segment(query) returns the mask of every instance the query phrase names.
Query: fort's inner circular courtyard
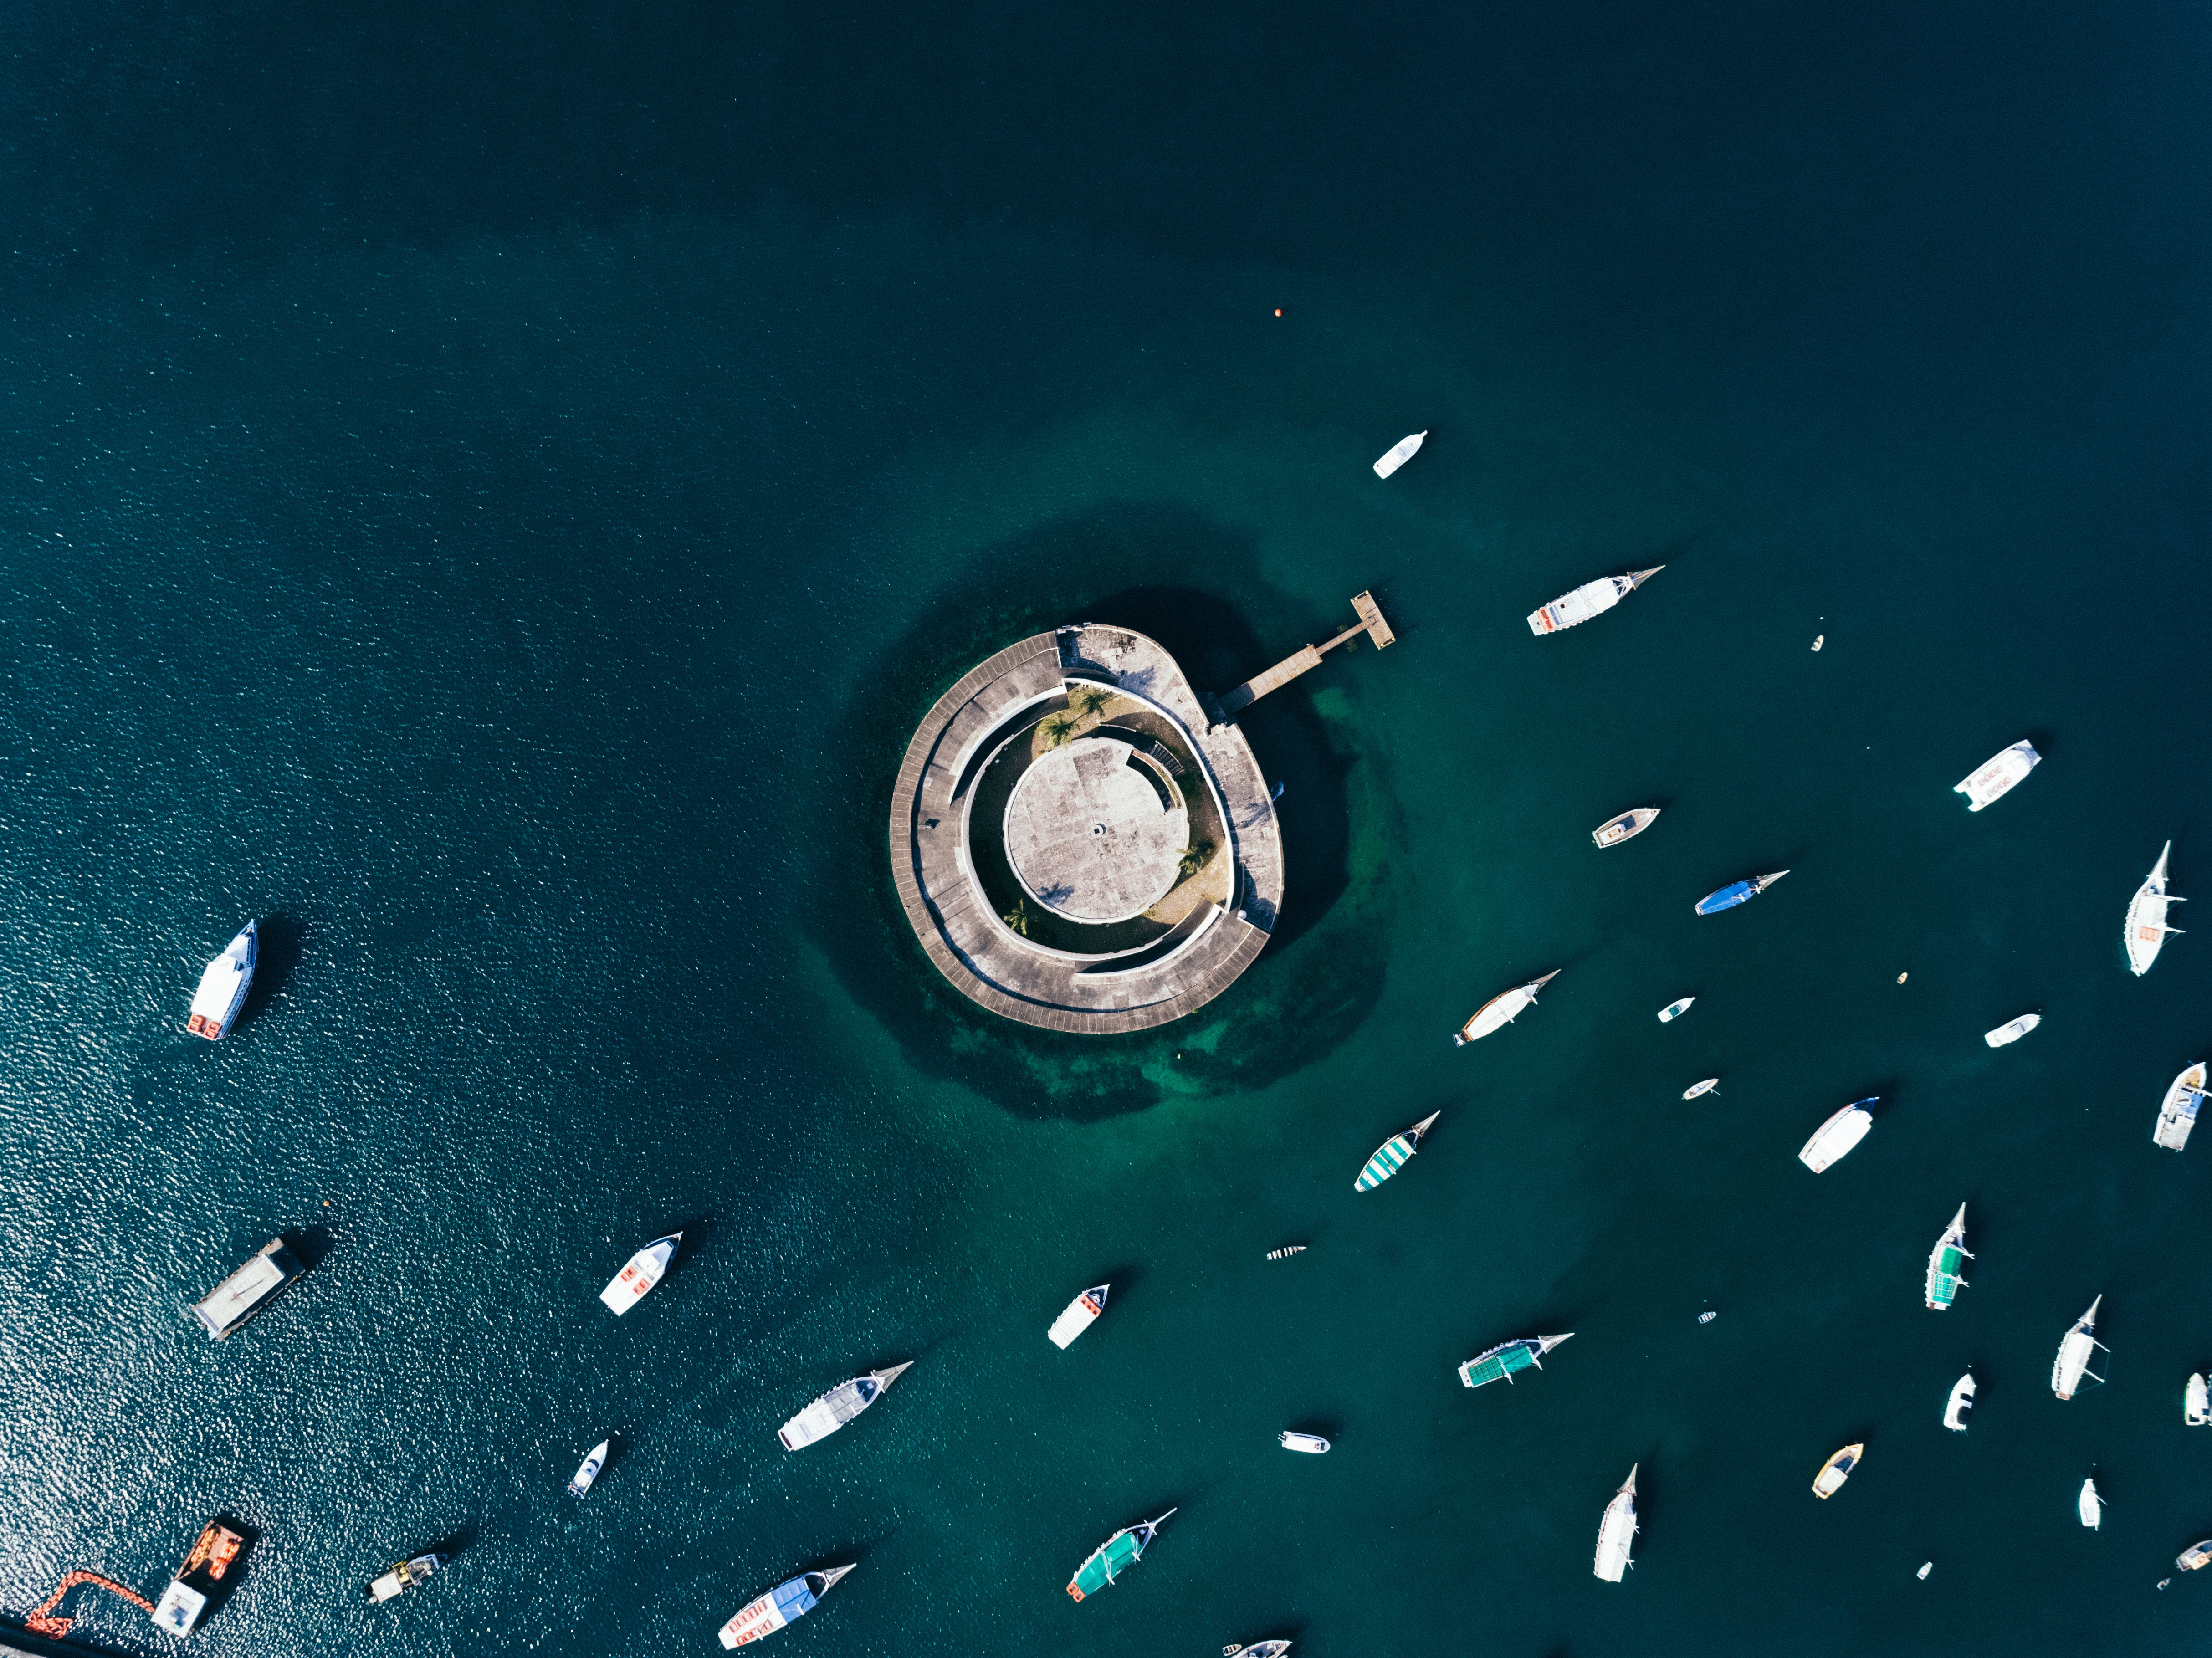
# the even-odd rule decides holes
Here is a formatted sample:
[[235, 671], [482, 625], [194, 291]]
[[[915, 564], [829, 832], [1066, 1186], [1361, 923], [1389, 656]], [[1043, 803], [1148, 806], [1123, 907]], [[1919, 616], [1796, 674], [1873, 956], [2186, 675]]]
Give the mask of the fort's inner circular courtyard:
[[1138, 918], [1167, 896], [1178, 879], [1189, 843], [1189, 816], [1164, 768], [1126, 742], [1094, 736], [1054, 747], [1022, 773], [1005, 808], [1004, 841], [1007, 860], [1027, 895], [1054, 913], [1077, 921], [1113, 923]]

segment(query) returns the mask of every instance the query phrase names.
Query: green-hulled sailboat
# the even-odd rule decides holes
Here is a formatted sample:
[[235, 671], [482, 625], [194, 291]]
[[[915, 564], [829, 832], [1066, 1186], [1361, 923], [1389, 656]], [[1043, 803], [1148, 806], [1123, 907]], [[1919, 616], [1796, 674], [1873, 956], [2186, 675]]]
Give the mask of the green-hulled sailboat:
[[1929, 1259], [1926, 1283], [1926, 1304], [1930, 1309], [1945, 1310], [1954, 1303], [1956, 1290], [1966, 1283], [1961, 1275], [1964, 1260], [1974, 1258], [1963, 1246], [1965, 1206], [1963, 1203], [1934, 1248]]
[[1370, 1191], [1393, 1176], [1416, 1152], [1420, 1138], [1441, 1114], [1439, 1110], [1386, 1142], [1370, 1157], [1355, 1182], [1355, 1192]]
[[1066, 1587], [1068, 1594], [1079, 1603], [1102, 1588], [1114, 1584], [1128, 1567], [1139, 1560], [1160, 1526], [1177, 1510], [1172, 1508], [1161, 1515], [1116, 1532], [1084, 1562]]
[[1540, 1357], [1571, 1338], [1573, 1333], [1512, 1340], [1500, 1345], [1462, 1363], [1457, 1372], [1464, 1386], [1472, 1388], [1501, 1379], [1510, 1380], [1512, 1373], [1532, 1367], [1540, 1368]]

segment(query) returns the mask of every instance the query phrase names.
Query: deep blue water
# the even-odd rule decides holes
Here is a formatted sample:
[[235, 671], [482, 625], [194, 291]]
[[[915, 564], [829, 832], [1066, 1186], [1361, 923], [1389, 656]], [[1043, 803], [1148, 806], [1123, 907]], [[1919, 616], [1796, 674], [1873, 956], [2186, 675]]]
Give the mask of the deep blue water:
[[[2148, 1144], [2166, 1083], [2211, 1043], [2212, 944], [2184, 936], [2137, 981], [2117, 944], [2125, 901], [2168, 838], [2179, 892], [2212, 896], [2200, 655], [2212, 248], [2202, 103], [2212, 26], [2189, 9], [1951, 6], [1127, 9], [21, 7], [1, 22], [0, 906], [17, 948], [1, 984], [1, 1607], [21, 1613], [78, 1565], [155, 1591], [218, 1509], [261, 1534], [196, 1648], [239, 1654], [703, 1654], [737, 1606], [807, 1564], [860, 1565], [775, 1651], [1202, 1654], [1273, 1633], [1331, 1654], [2201, 1652], [2208, 1583], [2152, 1587], [2212, 1524], [2212, 1438], [2182, 1426], [2181, 1382], [2212, 1360], [2198, 1277], [2212, 1232], [2205, 1158]], [[1281, 932], [1246, 981], [1193, 1021], [1127, 1042], [1050, 1042], [969, 1010], [933, 978], [890, 896], [883, 811], [913, 721], [966, 665], [1026, 632], [1091, 616], [1148, 629], [1218, 687], [1339, 628], [1371, 586], [1401, 643], [1336, 658], [1245, 720], [1282, 802], [1291, 877]], [[280, 1228], [321, 1260], [262, 1321], [218, 1346], [180, 1310]], [[252, 915], [268, 941], [248, 1017], [219, 1048], [180, 1030], [197, 970]], [[845, 1376], [909, 1357], [916, 1368], [852, 1430], [787, 1458], [775, 1424]], [[1666, 573], [1601, 622], [1539, 641], [1521, 616], [1591, 576], [1664, 562]], [[1109, 1531], [1175, 1503], [1179, 1514], [1121, 1588], [1076, 1607], [1060, 1585]], [[593, 1294], [638, 1243], [681, 1225], [686, 1246], [665, 1287], [617, 1325]], [[1540, 1376], [1468, 1394], [1452, 1367], [1508, 1336], [1576, 1330]], [[2109, 1385], [2060, 1405], [2045, 1382], [2060, 1334], [2097, 1293]], [[1589, 1575], [1599, 1513], [1636, 1462], [1644, 1530], [1626, 1585]], [[1961, 1199], [1978, 1259], [1952, 1313], [1920, 1306], [1924, 1254]], [[2024, 734], [2048, 757], [2018, 793], [1973, 817], [1949, 785]], [[1881, 1095], [1872, 1137], [1817, 1180], [1793, 1152], [1838, 1105]], [[453, 1569], [396, 1606], [363, 1608], [358, 1586], [401, 1552], [445, 1541]], [[1560, 967], [1539, 1009], [1470, 1050], [1446, 1038], [1491, 993]], [[1441, 1108], [1428, 1148], [1379, 1193], [1350, 1190], [1377, 1142]], [[81, 1590], [79, 1634], [123, 1651], [164, 1649], [136, 1612]], [[1111, 1276], [1109, 1316], [1064, 1355], [1042, 1333], [1077, 1289]], [[1790, 878], [1743, 910], [1694, 919], [1702, 892], [1784, 865]], [[1649, 835], [1598, 854], [1589, 828], [1639, 802], [1668, 808]], [[1865, 1467], [1827, 1504], [1805, 1489], [1823, 1456], [1862, 1439]], [[582, 1506], [561, 1491], [583, 1448], [617, 1432], [616, 1460]], [[1969, 1363], [1983, 1389], [1963, 1439], [1937, 1415]], [[1367, 463], [1419, 427], [1430, 446], [1387, 485]], [[2033, 1007], [2044, 1028], [1995, 1054], [1979, 1032]], [[2072, 1497], [2093, 1465], [2109, 1516], [2084, 1533]], [[1286, 1425], [1336, 1438], [1317, 1461], [1273, 1448]]]

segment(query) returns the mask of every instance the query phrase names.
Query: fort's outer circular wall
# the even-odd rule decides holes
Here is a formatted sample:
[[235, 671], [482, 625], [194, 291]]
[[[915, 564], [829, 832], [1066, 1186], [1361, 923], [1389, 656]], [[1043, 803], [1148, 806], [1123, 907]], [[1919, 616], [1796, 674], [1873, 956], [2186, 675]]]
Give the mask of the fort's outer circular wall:
[[[933, 704], [910, 742], [895, 785], [889, 826], [893, 875], [908, 918], [929, 958], [957, 989], [985, 1008], [1025, 1023], [1079, 1034], [1111, 1034], [1150, 1029], [1192, 1013], [1225, 990], [1259, 954], [1275, 923], [1285, 886], [1280, 829], [1263, 774], [1243, 733], [1232, 725], [1211, 726], [1195, 691], [1171, 656], [1152, 639], [1123, 628], [1088, 623], [1030, 636], [973, 668]], [[1236, 878], [1228, 905], [1202, 904], [1153, 946], [1117, 956], [1085, 956], [1044, 948], [1018, 934], [995, 914], [974, 878], [967, 845], [973, 762], [989, 739], [1020, 714], [1083, 683], [1101, 684], [1141, 702], [1175, 723], [1205, 774], [1183, 784], [1209, 791], [1229, 835]]]

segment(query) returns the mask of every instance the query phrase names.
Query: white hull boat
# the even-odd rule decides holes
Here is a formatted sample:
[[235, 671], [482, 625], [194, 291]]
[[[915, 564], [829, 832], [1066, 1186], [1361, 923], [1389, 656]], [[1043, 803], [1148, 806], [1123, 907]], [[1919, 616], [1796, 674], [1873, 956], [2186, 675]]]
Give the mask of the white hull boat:
[[2178, 1074], [2162, 1103], [2154, 1130], [2154, 1142], [2160, 1146], [2179, 1152], [2185, 1148], [2206, 1094], [2207, 1067], [2203, 1062], [2196, 1062]]
[[1813, 1173], [1821, 1173], [1853, 1150], [1870, 1130], [1874, 1121], [1866, 1108], [1877, 1102], [1877, 1096], [1846, 1106], [1826, 1120], [1802, 1148], [1798, 1157]]
[[2042, 1017], [2039, 1012], [2021, 1016], [1985, 1033], [1984, 1039], [1987, 1046], [1993, 1049], [2016, 1042], [2039, 1025]]
[[569, 1496], [580, 1498], [587, 1493], [605, 1465], [611, 1442], [604, 1439], [587, 1454], [568, 1486]]
[[234, 938], [223, 953], [207, 964], [190, 1003], [187, 1030], [211, 1041], [219, 1041], [229, 1032], [246, 999], [258, 960], [258, 923], [251, 921]]
[[2081, 1526], [2092, 1529], [2100, 1529], [2102, 1501], [2097, 1492], [2093, 1477], [2085, 1479], [2079, 1495], [2077, 1507]]
[[1556, 970], [1496, 996], [1477, 1011], [1454, 1036], [1455, 1045], [1464, 1045], [1492, 1033], [1515, 1019], [1519, 1012], [1535, 1003], [1538, 992], [1560, 971]]
[[1923, 1564], [1915, 1575], [1917, 1579], [1923, 1581], [1926, 1580], [1932, 1571], [1933, 1562], [1929, 1561]]
[[1980, 811], [2010, 791], [2024, 780], [2041, 758], [2028, 741], [2023, 740], [2003, 750], [1954, 786], [1954, 792], [1967, 796], [1972, 811]]
[[813, 1443], [841, 1429], [872, 1405], [912, 1362], [908, 1361], [845, 1382], [817, 1398], [780, 1428], [779, 1436], [787, 1451], [794, 1450]]
[[1331, 1449], [1331, 1442], [1326, 1438], [1319, 1436], [1286, 1430], [1279, 1434], [1279, 1442], [1285, 1449], [1311, 1455], [1327, 1454]]
[[1223, 1649], [1224, 1658], [1280, 1658], [1291, 1649], [1293, 1642], [1287, 1639], [1272, 1639], [1251, 1645], [1231, 1645]]
[[1695, 998], [1687, 997], [1680, 999], [1658, 1012], [1657, 1018], [1662, 1023], [1670, 1023], [1680, 1017], [1693, 1005]]
[[2130, 902], [2124, 926], [2124, 944], [2131, 969], [2138, 977], [2148, 972], [2161, 950], [2165, 937], [2183, 930], [2166, 926], [2167, 906], [2185, 901], [2169, 895], [2166, 890], [2167, 862], [2172, 844], [2168, 841], [2148, 877]]
[[2188, 1425], [2206, 1425], [2212, 1421], [2212, 1401], [2208, 1401], [2208, 1384], [2205, 1374], [2193, 1372], [2185, 1387], [2185, 1423]]
[[1662, 813], [1659, 807], [1636, 808], [1611, 820], [1593, 832], [1592, 838], [1599, 848], [1610, 848], [1642, 832]]
[[1072, 1301], [1048, 1328], [1048, 1336], [1056, 1347], [1065, 1350], [1103, 1314], [1110, 1285], [1103, 1284], [1089, 1288]]
[[653, 1241], [636, 1253], [600, 1293], [599, 1299], [619, 1317], [624, 1314], [659, 1282], [674, 1254], [682, 1236], [680, 1232]]
[[1932, 1310], [1947, 1310], [1953, 1303], [1956, 1290], [1967, 1283], [1960, 1274], [1963, 1261], [1975, 1258], [1963, 1247], [1965, 1206], [1962, 1202], [1951, 1222], [1931, 1250], [1928, 1264], [1925, 1291], [1926, 1305]]
[[1378, 478], [1389, 478], [1420, 449], [1427, 434], [1425, 429], [1401, 439], [1373, 464], [1373, 469]]
[[1978, 1386], [1970, 1371], [1954, 1383], [1948, 1397], [1942, 1419], [1944, 1427], [1954, 1431], [1966, 1431], [1968, 1425], [1964, 1418], [1972, 1406]]
[[816, 1607], [832, 1587], [855, 1567], [848, 1564], [803, 1574], [781, 1584], [744, 1606], [718, 1631], [718, 1638], [726, 1650], [752, 1643], [784, 1628]]
[[1530, 613], [1527, 619], [1533, 634], [1540, 636], [1564, 630], [1601, 614], [1617, 605], [1622, 598], [1666, 567], [1662, 566], [1588, 582]]
[[1824, 1500], [1840, 1489], [1863, 1460], [1864, 1443], [1855, 1443], [1845, 1447], [1832, 1455], [1821, 1467], [1812, 1486], [1814, 1495]]
[[2102, 1347], [2093, 1337], [2095, 1317], [2101, 1298], [2100, 1294], [2063, 1338], [2054, 1363], [2051, 1383], [2056, 1396], [2062, 1400], [2070, 1400], [2084, 1378], [2100, 1382], [2104, 1380], [2087, 1371], [2094, 1351]]
[[1603, 1581], [1620, 1582], [1632, 1563], [1631, 1557], [1632, 1540], [1638, 1530], [1634, 1503], [1636, 1467], [1632, 1466], [1626, 1479], [1604, 1510], [1595, 1554], [1594, 1574]]
[[1685, 1091], [1682, 1096], [1685, 1101], [1699, 1097], [1708, 1093], [1717, 1092], [1718, 1078], [1701, 1080]]

